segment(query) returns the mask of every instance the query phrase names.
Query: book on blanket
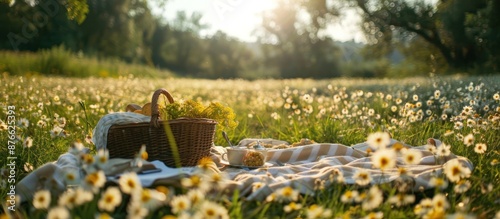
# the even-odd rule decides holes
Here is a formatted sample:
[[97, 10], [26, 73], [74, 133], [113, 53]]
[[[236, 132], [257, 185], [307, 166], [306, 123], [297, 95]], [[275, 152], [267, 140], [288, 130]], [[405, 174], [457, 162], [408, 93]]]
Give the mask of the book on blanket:
[[[156, 180], [163, 179], [180, 176], [180, 175], [193, 173], [194, 167], [190, 167], [174, 168], [168, 167], [161, 161], [156, 160], [149, 163], [143, 165], [137, 173], [138, 179], [140, 180], [142, 187], [148, 187], [154, 184]], [[107, 176], [107, 180], [115, 183], [119, 183], [119, 180], [122, 175], [127, 173], [118, 174]]]

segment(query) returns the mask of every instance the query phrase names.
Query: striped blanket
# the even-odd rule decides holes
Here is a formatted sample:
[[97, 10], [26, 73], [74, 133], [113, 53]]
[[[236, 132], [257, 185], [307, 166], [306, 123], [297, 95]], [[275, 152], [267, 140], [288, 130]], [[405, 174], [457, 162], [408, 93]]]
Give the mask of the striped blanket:
[[[266, 198], [270, 193], [286, 186], [290, 186], [298, 190], [303, 194], [313, 194], [319, 186], [326, 187], [335, 182], [332, 177], [342, 180], [345, 184], [355, 184], [354, 174], [361, 169], [367, 170], [372, 177], [371, 184], [392, 182], [400, 176], [398, 168], [389, 169], [383, 172], [379, 169], [373, 167], [371, 159], [366, 152], [369, 147], [367, 143], [363, 142], [352, 146], [346, 146], [341, 144], [319, 143], [287, 149], [269, 150], [267, 156], [267, 166], [257, 169], [236, 168], [230, 167], [224, 170], [232, 180], [228, 187], [230, 192], [238, 188], [249, 200], [261, 200]], [[398, 156], [396, 167], [402, 167], [413, 174], [413, 191], [432, 188], [430, 182], [432, 177], [442, 173], [447, 163], [456, 159], [472, 171], [473, 165], [467, 158], [451, 154], [440, 159], [426, 149], [425, 145], [415, 147], [405, 146], [411, 150], [418, 150], [422, 152], [422, 157], [418, 164], [410, 165], [405, 164], [401, 156]], [[227, 150], [220, 146], [214, 148], [213, 153], [219, 156]], [[428, 139], [429, 143], [439, 146], [441, 142], [436, 139]], [[254, 184], [261, 183], [262, 187], [254, 191]], [[391, 138], [390, 147], [399, 142]]]

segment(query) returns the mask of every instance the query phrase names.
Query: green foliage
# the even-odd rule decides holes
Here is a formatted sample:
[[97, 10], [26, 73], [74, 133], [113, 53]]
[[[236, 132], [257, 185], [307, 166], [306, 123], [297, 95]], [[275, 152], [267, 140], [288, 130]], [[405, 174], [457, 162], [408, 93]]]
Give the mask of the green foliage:
[[[365, 26], [363, 26], [370, 43], [375, 45], [380, 49], [377, 51], [388, 54], [399, 45], [412, 49], [405, 52], [405, 56], [422, 60], [430, 58], [434, 60], [424, 62], [433, 66], [434, 73], [445, 62], [451, 69], [460, 70], [473, 70], [478, 66], [488, 66], [488, 68], [482, 68], [484, 74], [493, 71], [498, 71], [498, 66], [492, 65], [491, 60], [498, 60], [499, 55], [498, 48], [498, 16], [494, 15], [499, 7], [499, 2], [492, 0], [471, 1], [463, 0], [458, 0], [430, 2], [425, 1], [385, 0], [352, 0], [363, 12]], [[418, 66], [413, 72], [419, 72]]]
[[[324, 1], [297, 1], [281, 0], [273, 10], [266, 12], [263, 16], [261, 29], [263, 33], [260, 40], [264, 56], [266, 66], [275, 67], [280, 71], [280, 77], [285, 78], [310, 77], [315, 78], [328, 78], [337, 77], [341, 75], [338, 62], [339, 58], [338, 49], [332, 39], [327, 36], [321, 36], [321, 30], [326, 30], [326, 24], [338, 14], [333, 7], [328, 7]], [[302, 8], [306, 9], [310, 18], [306, 20], [300, 18], [299, 13]], [[303, 73], [308, 71], [308, 76]]]
[[217, 122], [218, 132], [219, 133], [224, 130], [231, 130], [235, 128], [238, 124], [236, 120], [236, 116], [232, 108], [224, 105], [218, 102], [210, 102], [209, 106], [204, 106], [201, 102], [193, 100], [186, 100], [181, 103], [177, 102], [172, 103], [165, 106], [159, 111], [163, 119], [167, 120], [171, 119], [175, 119], [184, 117], [189, 118], [206, 118], [215, 120]]
[[78, 24], [80, 24], [85, 20], [86, 16], [89, 11], [89, 8], [86, 0], [69, 0], [66, 5], [67, 13], [69, 19], [77, 21]]
[[368, 60], [360, 62], [351, 62], [343, 64], [341, 68], [343, 72], [343, 76], [347, 77], [360, 78], [382, 78], [388, 76], [387, 73], [390, 68], [390, 62], [386, 59], [380, 59], [376, 60]]
[[39, 62], [34, 64], [40, 68], [35, 70], [38, 72], [42, 72], [49, 75], [59, 75], [70, 74], [67, 76], [74, 76], [69, 70], [70, 63], [69, 62], [72, 54], [68, 51], [62, 46], [60, 47], [56, 47], [50, 50], [45, 50], [41, 51]]
[[146, 66], [137, 64], [128, 64], [118, 60], [108, 59], [100, 59], [83, 56], [79, 54], [75, 54], [66, 49], [62, 46], [44, 50], [38, 53], [0, 51], [0, 72], [14, 75], [51, 75], [77, 77], [115, 77], [133, 75], [143, 77], [170, 77], [174, 75], [170, 72], [165, 70], [160, 70]]

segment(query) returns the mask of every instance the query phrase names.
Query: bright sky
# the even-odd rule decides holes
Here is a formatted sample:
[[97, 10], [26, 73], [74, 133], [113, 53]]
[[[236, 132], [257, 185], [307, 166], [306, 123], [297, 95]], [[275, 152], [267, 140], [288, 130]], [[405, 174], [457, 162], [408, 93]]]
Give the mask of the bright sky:
[[[168, 0], [163, 12], [157, 11], [157, 13], [162, 13], [167, 20], [171, 20], [175, 18], [177, 11], [185, 11], [189, 15], [193, 12], [199, 12], [203, 15], [202, 22], [211, 26], [207, 34], [211, 34], [219, 30], [239, 39], [245, 41], [253, 42], [257, 38], [251, 34], [255, 29], [261, 23], [261, 19], [259, 13], [265, 10], [272, 9], [275, 4], [273, 0], [184, 0]], [[339, 23], [332, 26], [329, 30], [331, 37], [336, 40], [343, 41], [355, 40], [357, 42], [364, 42], [364, 38], [359, 28], [359, 19], [353, 11], [345, 16]]]

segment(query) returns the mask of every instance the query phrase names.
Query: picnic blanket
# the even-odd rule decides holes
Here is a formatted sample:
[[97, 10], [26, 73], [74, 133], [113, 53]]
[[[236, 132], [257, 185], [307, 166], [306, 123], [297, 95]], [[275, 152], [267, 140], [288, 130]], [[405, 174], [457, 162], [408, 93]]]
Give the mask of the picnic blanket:
[[[400, 174], [397, 168], [382, 171], [374, 167], [370, 157], [367, 153], [369, 146], [367, 142], [363, 142], [351, 146], [335, 143], [318, 143], [285, 149], [272, 149], [267, 152], [267, 163], [262, 168], [252, 169], [227, 166], [221, 163], [222, 154], [226, 152], [226, 148], [221, 146], [213, 146], [211, 150], [214, 160], [229, 177], [225, 191], [232, 191], [239, 189], [240, 195], [252, 200], [262, 200], [274, 191], [283, 187], [290, 186], [304, 194], [313, 194], [319, 182], [324, 187], [328, 187], [332, 183], [342, 182], [348, 184], [356, 184], [354, 174], [359, 170], [367, 170], [372, 178], [371, 183], [389, 183], [398, 178]], [[55, 162], [42, 166], [21, 180], [16, 187], [23, 201], [31, 199], [34, 192], [39, 189], [48, 189], [57, 194], [65, 190], [64, 175], [68, 170], [84, 174], [76, 156], [70, 153], [65, 153]], [[431, 144], [435, 146], [441, 145], [441, 141], [430, 138], [420, 146], [406, 145], [392, 138], [388, 147], [398, 144], [403, 145], [409, 150], [420, 150], [423, 156], [418, 164], [410, 165], [405, 164], [401, 156], [397, 157], [397, 167], [403, 167], [413, 174], [413, 189], [418, 190], [431, 188], [430, 180], [433, 176], [441, 174], [449, 161], [457, 160], [466, 168], [473, 170], [473, 164], [467, 158], [451, 154], [445, 157], [438, 157], [426, 149], [425, 145]], [[114, 124], [124, 124], [134, 122], [148, 122], [150, 117], [130, 112], [109, 114], [101, 118], [94, 130], [93, 141], [97, 150], [105, 148], [106, 144], [107, 130]], [[141, 181], [146, 186], [172, 182], [174, 180], [193, 174], [192, 168], [185, 168], [179, 169], [166, 167], [156, 162], [151, 162], [161, 166], [162, 171], [153, 175], [149, 175]], [[125, 159], [114, 158], [108, 161], [117, 165], [129, 162]], [[262, 141], [279, 142], [283, 141], [271, 139], [262, 139]], [[264, 185], [255, 190], [254, 188], [255, 182]], [[338, 181], [332, 181], [332, 177]]]
[[[269, 150], [267, 155], [270, 166], [251, 170], [238, 168], [229, 168], [225, 170], [229, 175], [231, 182], [228, 188], [233, 189], [239, 189], [243, 195], [252, 200], [261, 200], [266, 198], [270, 193], [286, 186], [290, 186], [303, 194], [313, 194], [320, 183], [322, 187], [327, 187], [334, 183], [340, 182], [330, 180], [336, 178], [346, 184], [355, 184], [354, 174], [361, 169], [367, 170], [371, 176], [371, 184], [386, 183], [394, 182], [400, 175], [397, 167], [383, 171], [373, 167], [373, 162], [366, 152], [369, 147], [368, 143], [364, 142], [351, 146], [346, 146], [341, 144], [319, 143], [287, 149]], [[456, 159], [465, 167], [473, 171], [473, 164], [467, 158], [451, 154], [445, 157], [438, 157], [426, 149], [427, 144], [440, 145], [441, 141], [432, 138], [424, 145], [414, 147], [406, 145], [409, 150], [417, 150], [422, 152], [422, 157], [418, 164], [410, 165], [405, 164], [402, 157], [398, 155], [396, 166], [403, 167], [412, 174], [414, 181], [412, 185], [414, 191], [432, 188], [430, 180], [434, 176], [440, 176], [448, 162]], [[217, 154], [223, 154], [226, 148], [216, 146]], [[254, 183], [262, 183], [262, 187], [254, 191], [253, 187]], [[389, 147], [401, 142], [392, 138]]]
[[[341, 144], [319, 143], [287, 149], [268, 150], [267, 164], [262, 168], [252, 169], [224, 166], [223, 171], [230, 177], [224, 191], [234, 191], [238, 189], [241, 196], [251, 200], [263, 200], [271, 193], [288, 185], [303, 194], [313, 194], [317, 188], [318, 182], [322, 182], [322, 187], [328, 187], [337, 181], [331, 181], [332, 177], [341, 177], [342, 182], [346, 184], [355, 184], [354, 173], [361, 169], [367, 170], [372, 177], [371, 184], [392, 182], [400, 176], [396, 168], [383, 171], [374, 167], [370, 157], [366, 156], [366, 151], [369, 146], [364, 142], [351, 146], [346, 146]], [[48, 188], [55, 193], [60, 193], [64, 191], [65, 187], [63, 180], [65, 170], [80, 168], [74, 155], [67, 153], [60, 156], [58, 161], [42, 166], [20, 181], [16, 187], [23, 200], [29, 200], [37, 189]], [[423, 146], [411, 147], [411, 150], [420, 150], [423, 154], [422, 158], [418, 164], [412, 165], [405, 164], [400, 156], [397, 160], [397, 167], [404, 167], [413, 174], [414, 183], [413, 190], [417, 191], [432, 188], [430, 181], [431, 177], [438, 175], [443, 172], [445, 166], [452, 160], [458, 160], [465, 167], [473, 171], [473, 164], [466, 158], [452, 154], [439, 161], [436, 156], [430, 152]], [[194, 173], [194, 168], [184, 168], [180, 169], [167, 167], [162, 165], [163, 172], [153, 175], [146, 175], [143, 181], [144, 186], [158, 185], [171, 182], [190, 175]], [[211, 153], [216, 157], [220, 158], [227, 148], [220, 146], [214, 146]], [[442, 143], [436, 139], [428, 140], [438, 146]], [[110, 162], [123, 163], [123, 159], [110, 159]], [[254, 183], [259, 183], [263, 186], [255, 190]], [[391, 139], [390, 147], [399, 141]], [[162, 162], [155, 161], [151, 163], [157, 165]]]

